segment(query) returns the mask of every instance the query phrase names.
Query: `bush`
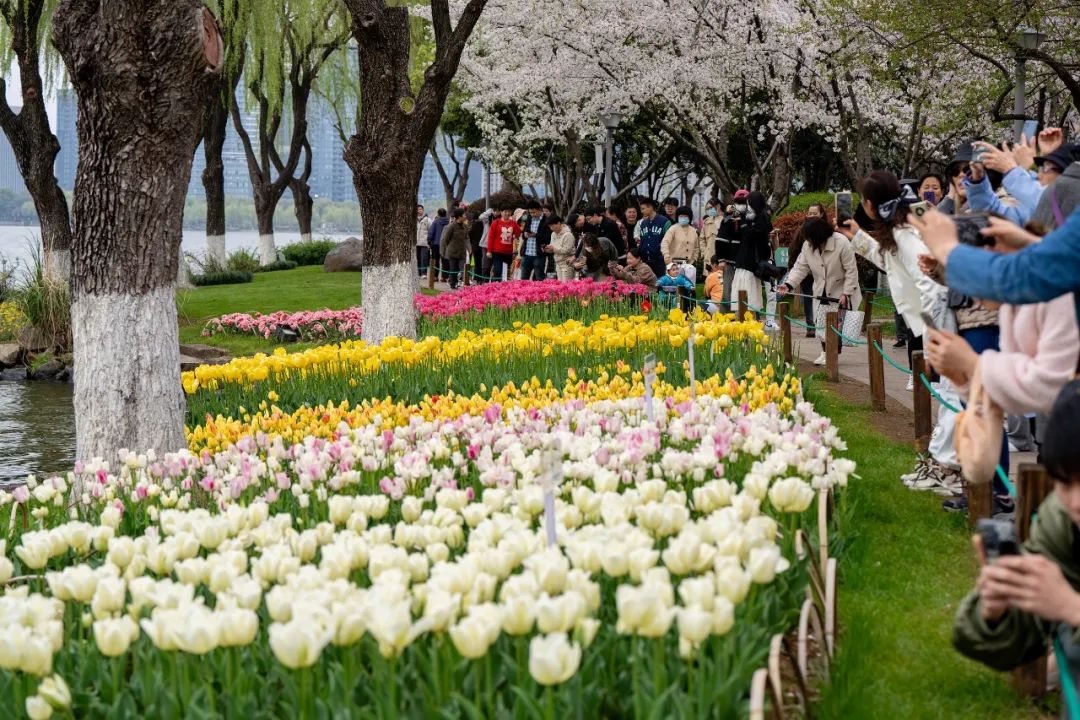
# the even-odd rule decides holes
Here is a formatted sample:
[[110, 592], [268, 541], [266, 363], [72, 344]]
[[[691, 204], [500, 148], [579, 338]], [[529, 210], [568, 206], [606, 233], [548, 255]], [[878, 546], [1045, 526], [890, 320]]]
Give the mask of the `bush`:
[[271, 264], [258, 267], [254, 272], [259, 273], [296, 269], [298, 263], [288, 260], [279, 260]]
[[208, 286], [247, 283], [252, 282], [253, 276], [252, 272], [238, 271], [230, 271], [221, 272], [196, 275], [192, 277], [192, 281], [195, 286], [201, 287]]
[[251, 273], [258, 272], [260, 265], [260, 260], [257, 254], [250, 250], [242, 248], [229, 255], [226, 265], [226, 270], [236, 272], [242, 272]]
[[26, 319], [26, 324], [38, 331], [51, 347], [71, 348], [71, 336], [70, 299], [67, 281], [50, 278], [45, 276], [43, 259], [40, 251], [35, 251], [33, 259], [21, 287], [11, 293], [10, 299]]
[[293, 243], [284, 247], [281, 252], [285, 259], [294, 263], [299, 266], [320, 265], [324, 263], [326, 255], [337, 246], [336, 242], [328, 238], [306, 242]]

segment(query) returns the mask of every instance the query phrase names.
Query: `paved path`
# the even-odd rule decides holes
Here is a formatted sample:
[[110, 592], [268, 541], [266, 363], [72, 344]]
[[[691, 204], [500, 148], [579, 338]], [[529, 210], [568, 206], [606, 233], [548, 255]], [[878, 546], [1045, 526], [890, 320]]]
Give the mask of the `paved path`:
[[[842, 375], [865, 384], [869, 386], [869, 364], [866, 346], [844, 347], [839, 358], [839, 370]], [[906, 389], [908, 377], [885, 362], [885, 378], [886, 394], [909, 408], [912, 403], [912, 392]], [[811, 362], [821, 353], [821, 344], [817, 338], [805, 338], [805, 329], [793, 325], [793, 351], [801, 359]], [[1036, 456], [1035, 452], [1010, 452], [1010, 477], [1015, 478], [1019, 464], [1024, 463], [1036, 463]], [[883, 346], [890, 358], [902, 367], [908, 367], [907, 356], [905, 348], [893, 349], [891, 338], [884, 338]], [[932, 397], [933, 411], [935, 419], [938, 411], [938, 402]]]

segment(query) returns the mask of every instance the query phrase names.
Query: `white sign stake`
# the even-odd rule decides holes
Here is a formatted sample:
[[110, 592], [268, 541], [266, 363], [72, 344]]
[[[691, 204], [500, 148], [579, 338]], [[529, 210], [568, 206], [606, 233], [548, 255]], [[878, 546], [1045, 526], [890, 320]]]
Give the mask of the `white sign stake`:
[[554, 546], [557, 542], [554, 494], [554, 489], [562, 483], [562, 458], [560, 453], [548, 451], [545, 455], [545, 470], [541, 480], [541, 484], [544, 490], [544, 522], [548, 547]]
[[656, 368], [656, 362], [655, 355], [651, 353], [645, 356], [645, 360], [643, 377], [644, 381], [646, 413], [647, 420], [651, 423], [655, 422], [653, 406], [653, 397], [652, 386], [655, 380], [656, 376], [655, 372]]
[[695, 361], [695, 323], [691, 319], [688, 341], [688, 359], [690, 379], [691, 398], [696, 400], [696, 384]]

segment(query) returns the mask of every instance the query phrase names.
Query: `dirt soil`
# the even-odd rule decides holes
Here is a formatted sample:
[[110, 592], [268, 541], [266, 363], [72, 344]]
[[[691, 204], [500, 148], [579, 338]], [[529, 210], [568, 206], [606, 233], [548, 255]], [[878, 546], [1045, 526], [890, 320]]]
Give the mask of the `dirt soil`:
[[[914, 444], [914, 414], [911, 406], [906, 406], [890, 396], [886, 396], [886, 412], [869, 412], [869, 418], [875, 430], [893, 441], [910, 444]], [[818, 375], [815, 381], [827, 388], [848, 404], [870, 406], [870, 390], [867, 384], [842, 375], [838, 383], [826, 382], [821, 368], [806, 361], [799, 361], [799, 373], [804, 378], [813, 375]]]

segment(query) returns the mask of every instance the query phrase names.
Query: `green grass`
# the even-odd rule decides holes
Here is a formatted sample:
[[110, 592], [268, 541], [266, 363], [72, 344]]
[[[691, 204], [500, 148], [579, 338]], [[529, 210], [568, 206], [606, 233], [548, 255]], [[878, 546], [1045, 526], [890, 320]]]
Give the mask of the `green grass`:
[[[225, 348], [237, 356], [272, 351], [279, 343], [252, 336], [221, 335], [212, 337], [201, 337], [202, 329], [209, 319], [229, 313], [268, 313], [281, 310], [292, 311], [329, 309], [338, 310], [360, 305], [361, 272], [325, 273], [321, 266], [303, 266], [293, 270], [262, 273], [255, 274], [253, 282], [245, 284], [205, 287], [179, 292], [177, 300], [180, 324], [180, 342], [185, 343], [201, 343]], [[290, 343], [285, 345], [291, 350], [302, 350], [320, 343]]]
[[957, 603], [972, 586], [977, 570], [964, 517], [943, 512], [937, 495], [908, 491], [898, 477], [912, 468], [916, 457], [909, 446], [891, 441], [872, 429], [869, 406], [848, 405], [811, 380], [809, 394], [820, 412], [829, 416], [838, 427], [861, 476], [845, 491], [842, 518], [845, 549], [839, 563], [839, 641], [832, 684], [824, 689], [818, 717], [851, 720], [859, 718], [1023, 718], [1048, 716], [1034, 704], [1017, 696], [1007, 684], [1007, 678], [959, 655], [951, 646], [951, 629]]

